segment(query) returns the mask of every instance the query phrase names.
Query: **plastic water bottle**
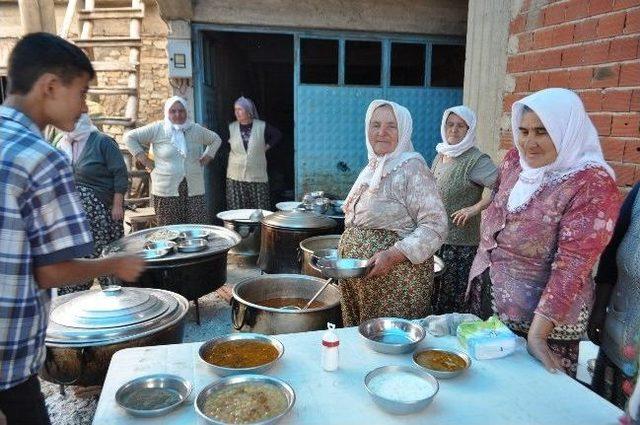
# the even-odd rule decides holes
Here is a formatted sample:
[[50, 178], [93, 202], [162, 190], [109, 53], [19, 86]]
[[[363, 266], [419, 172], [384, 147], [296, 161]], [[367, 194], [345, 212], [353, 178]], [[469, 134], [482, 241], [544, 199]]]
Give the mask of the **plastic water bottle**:
[[327, 331], [323, 334], [322, 341], [322, 351], [321, 356], [322, 368], [326, 371], [334, 371], [338, 369], [339, 359], [339, 341], [338, 337], [334, 331], [335, 327], [334, 323], [327, 323]]

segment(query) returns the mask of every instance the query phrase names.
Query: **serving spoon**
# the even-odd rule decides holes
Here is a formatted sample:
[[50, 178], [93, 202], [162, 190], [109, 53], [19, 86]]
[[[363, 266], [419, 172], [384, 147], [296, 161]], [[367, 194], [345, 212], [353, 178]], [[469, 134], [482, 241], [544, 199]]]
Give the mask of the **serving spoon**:
[[314, 295], [302, 308], [296, 305], [289, 305], [281, 307], [282, 309], [293, 310], [303, 311], [308, 309], [311, 305], [327, 287], [331, 282], [334, 278], [330, 278], [326, 280], [324, 284]]

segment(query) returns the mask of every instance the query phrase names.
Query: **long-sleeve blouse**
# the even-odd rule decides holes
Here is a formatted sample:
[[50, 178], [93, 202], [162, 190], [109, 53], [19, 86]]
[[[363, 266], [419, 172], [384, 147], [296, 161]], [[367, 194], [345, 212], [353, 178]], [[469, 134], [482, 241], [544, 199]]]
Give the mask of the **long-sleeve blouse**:
[[372, 193], [363, 187], [354, 203], [354, 207], [345, 213], [345, 227], [360, 227], [372, 229], [384, 229], [394, 231], [402, 238], [394, 245], [414, 264], [420, 264], [432, 256], [444, 242], [447, 235], [448, 223], [444, 206], [440, 198], [433, 176], [425, 163], [417, 159], [412, 159], [383, 178], [377, 191]]
[[501, 164], [499, 178], [494, 189], [493, 201], [484, 213], [481, 224], [481, 241], [469, 275], [469, 282], [489, 268], [495, 305], [501, 316], [508, 320], [532, 322], [534, 312], [549, 319], [555, 324], [577, 324], [581, 311], [591, 308], [594, 288], [592, 270], [596, 261], [611, 237], [620, 204], [620, 196], [615, 182], [602, 167], [586, 168], [556, 182], [545, 184], [524, 207], [512, 212], [508, 211], [506, 205], [511, 191], [518, 179], [521, 170], [517, 149], [512, 149]]

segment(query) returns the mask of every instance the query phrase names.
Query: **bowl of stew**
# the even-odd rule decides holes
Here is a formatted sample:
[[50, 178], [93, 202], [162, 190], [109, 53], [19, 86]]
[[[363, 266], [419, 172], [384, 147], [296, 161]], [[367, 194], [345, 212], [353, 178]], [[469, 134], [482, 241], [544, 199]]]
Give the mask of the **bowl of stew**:
[[413, 356], [413, 361], [416, 365], [432, 374], [438, 378], [451, 378], [460, 375], [471, 366], [471, 358], [465, 353], [460, 351], [432, 348], [415, 352]]
[[217, 374], [221, 376], [226, 376], [245, 373], [262, 373], [274, 366], [284, 353], [284, 346], [279, 340], [271, 336], [253, 333], [238, 333], [220, 336], [203, 343], [199, 350], [199, 358]]

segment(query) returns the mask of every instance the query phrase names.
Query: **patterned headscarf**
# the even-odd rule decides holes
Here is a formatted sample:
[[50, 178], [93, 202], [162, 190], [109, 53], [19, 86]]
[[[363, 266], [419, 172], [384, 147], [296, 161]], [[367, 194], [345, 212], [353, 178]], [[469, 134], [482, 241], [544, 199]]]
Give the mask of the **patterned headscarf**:
[[256, 106], [252, 100], [241, 95], [233, 104], [239, 106], [247, 112], [252, 119], [259, 119], [259, 117]]

